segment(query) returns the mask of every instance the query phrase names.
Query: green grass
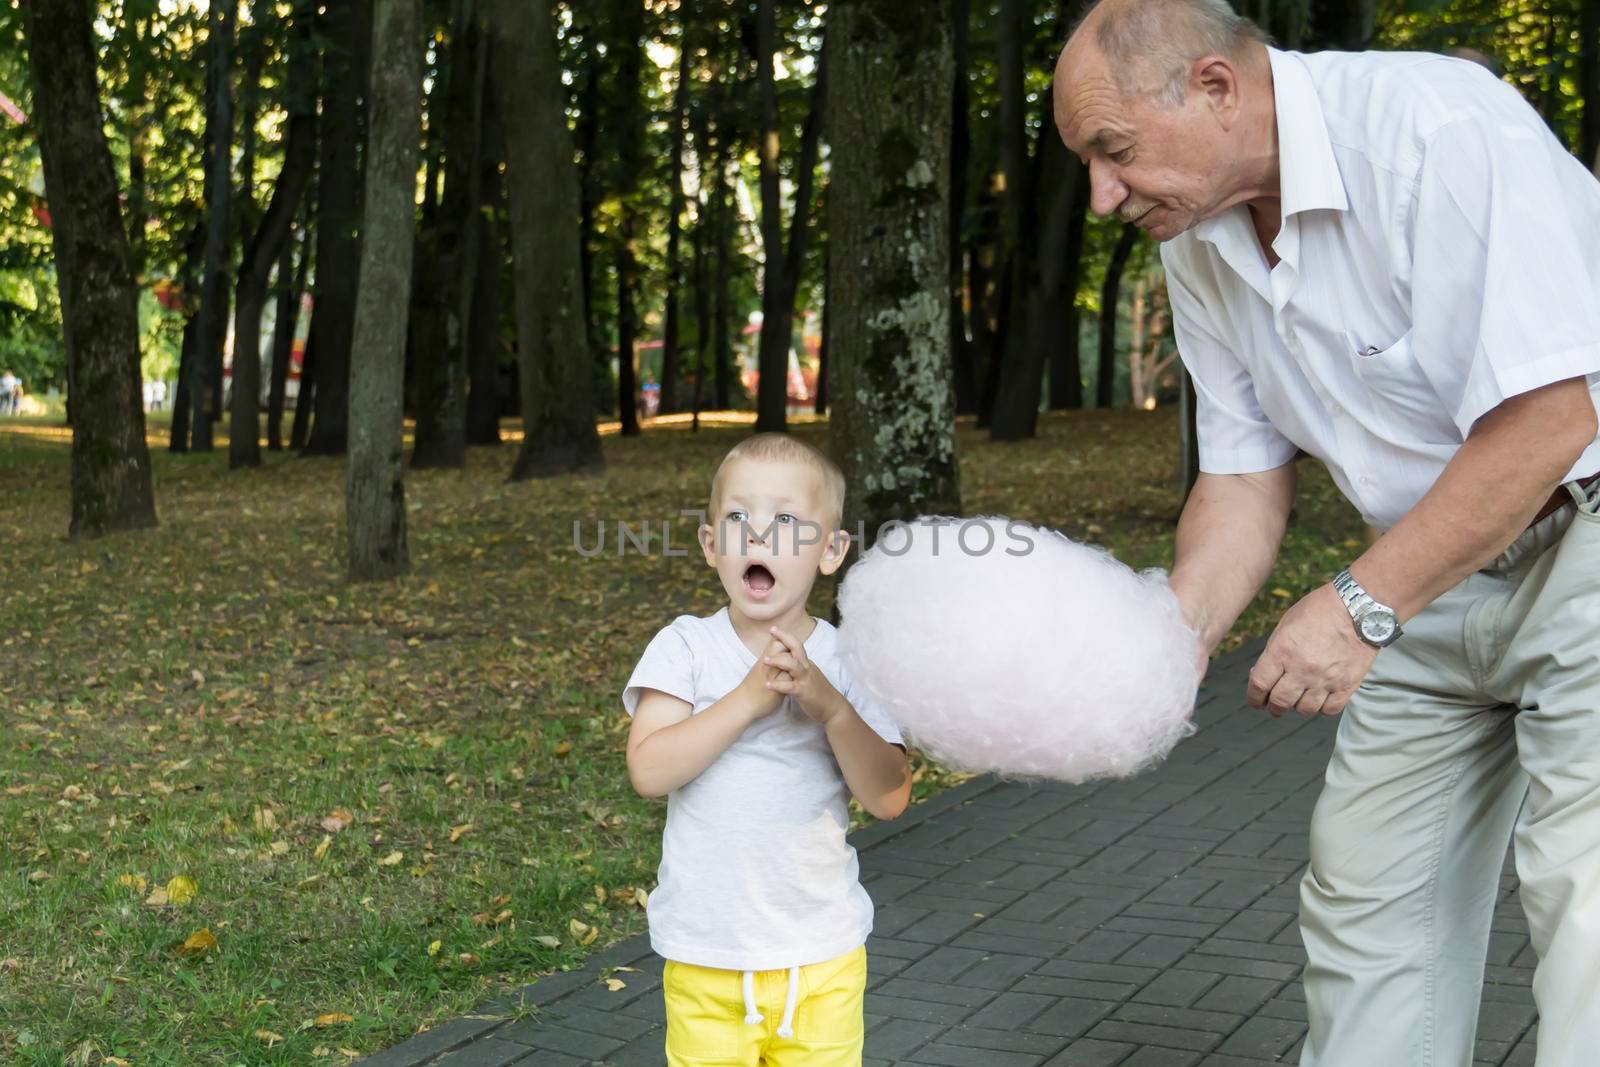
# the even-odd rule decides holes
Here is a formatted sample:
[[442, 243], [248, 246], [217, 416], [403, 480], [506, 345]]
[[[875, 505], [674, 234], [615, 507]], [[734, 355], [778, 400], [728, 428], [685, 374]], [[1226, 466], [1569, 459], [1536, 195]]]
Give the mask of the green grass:
[[[724, 601], [714, 574], [696, 557], [580, 557], [573, 548], [573, 521], [661, 519], [704, 504], [715, 464], [748, 425], [650, 426], [641, 438], [605, 437], [606, 476], [506, 485], [512, 447], [472, 451], [466, 471], [407, 474], [412, 575], [390, 584], [351, 586], [342, 579], [343, 463], [272, 455], [260, 470], [228, 473], [225, 452], [179, 458], [153, 448], [159, 528], [99, 541], [68, 543], [67, 442], [44, 420], [0, 420], [0, 981], [0, 1061], [9, 1064], [314, 1064], [371, 1052], [645, 929], [635, 890], [652, 886], [664, 805], [635, 797], [626, 780], [620, 688], [648, 638], [678, 612], [713, 613]], [[1166, 563], [1178, 502], [1171, 412], [1047, 415], [1037, 441], [997, 446], [964, 421], [959, 431], [965, 511], [1009, 514], [1107, 545], [1134, 567]], [[1234, 637], [1265, 633], [1292, 598], [1319, 584], [1351, 556], [1362, 527], [1318, 467], [1306, 465], [1299, 512], [1278, 570]], [[147, 898], [180, 875], [199, 887], [188, 904], [155, 906]], [[919, 800], [954, 778], [917, 760]], [[216, 937], [215, 949], [186, 956], [177, 947], [201, 929]], [[826, 617], [834, 590], [819, 582], [810, 610]], [[691, 544], [691, 519], [673, 522], [673, 551]], [[794, 432], [822, 444], [826, 425], [806, 421]], [[339, 831], [320, 824], [337, 810], [352, 817]]]

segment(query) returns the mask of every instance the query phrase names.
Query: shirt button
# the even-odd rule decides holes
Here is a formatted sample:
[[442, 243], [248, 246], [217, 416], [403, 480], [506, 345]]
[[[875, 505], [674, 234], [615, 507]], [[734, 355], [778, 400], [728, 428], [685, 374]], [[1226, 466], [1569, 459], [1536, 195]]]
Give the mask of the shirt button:
[[1371, 487], [1374, 483], [1372, 479], [1363, 475], [1359, 480], [1362, 487]]

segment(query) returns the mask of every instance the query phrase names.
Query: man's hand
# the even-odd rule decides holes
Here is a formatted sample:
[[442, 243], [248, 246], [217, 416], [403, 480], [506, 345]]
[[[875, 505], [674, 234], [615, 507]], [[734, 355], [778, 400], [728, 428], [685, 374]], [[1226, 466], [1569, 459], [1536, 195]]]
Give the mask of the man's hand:
[[802, 642], [778, 627], [772, 627], [771, 631], [784, 650], [763, 656], [763, 663], [781, 672], [767, 684], [772, 691], [792, 697], [803, 712], [815, 721], [825, 726], [846, 704], [842, 696], [826, 677], [807, 657]]
[[1348, 611], [1330, 582], [1307, 595], [1283, 616], [1250, 674], [1246, 697], [1251, 707], [1266, 708], [1275, 718], [1292, 709], [1303, 715], [1340, 713], [1370, 670], [1379, 651], [1356, 636]]

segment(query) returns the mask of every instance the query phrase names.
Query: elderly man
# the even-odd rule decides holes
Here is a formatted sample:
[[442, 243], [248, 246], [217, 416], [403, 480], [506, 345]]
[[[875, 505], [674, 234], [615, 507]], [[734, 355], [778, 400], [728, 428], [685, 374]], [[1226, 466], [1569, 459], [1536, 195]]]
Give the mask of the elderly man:
[[1057, 67], [1055, 112], [1061, 138], [1088, 164], [1094, 209], [1135, 223], [1162, 241], [1177, 342], [1196, 386], [1202, 475], [1179, 522], [1172, 583], [1189, 617], [1213, 649], [1268, 576], [1293, 498], [1297, 449], [1321, 458], [1346, 496], [1384, 536], [1286, 614], [1250, 674], [1248, 700], [1274, 713], [1344, 714], [1314, 819], [1301, 903], [1310, 1030], [1301, 1064], [1321, 1067], [1469, 1065], [1498, 874], [1513, 830], [1521, 899], [1537, 956], [1538, 1067], [1600, 1063], [1600, 496], [1596, 406], [1600, 374], [1600, 187], [1511, 88], [1471, 62], [1423, 54], [1300, 54], [1276, 50], [1220, 0], [1103, 0], [1072, 35]]

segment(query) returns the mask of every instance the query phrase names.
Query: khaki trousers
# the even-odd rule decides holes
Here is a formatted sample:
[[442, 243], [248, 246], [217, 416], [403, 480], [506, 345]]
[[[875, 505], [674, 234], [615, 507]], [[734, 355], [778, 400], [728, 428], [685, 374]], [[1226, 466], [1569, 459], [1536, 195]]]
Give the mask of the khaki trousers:
[[1471, 1067], [1491, 917], [1508, 840], [1514, 836], [1520, 897], [1538, 960], [1533, 992], [1540, 1015], [1536, 1067], [1592, 1067], [1600, 1062], [1600, 491], [1586, 498], [1574, 483], [1567, 487], [1580, 507], [1561, 509], [1532, 527], [1489, 566], [1465, 580], [1409, 622], [1400, 640], [1379, 654], [1369, 677], [1343, 713], [1310, 833], [1310, 863], [1301, 885], [1301, 928], [1309, 959], [1304, 979], [1310, 1025], [1301, 1067]]

